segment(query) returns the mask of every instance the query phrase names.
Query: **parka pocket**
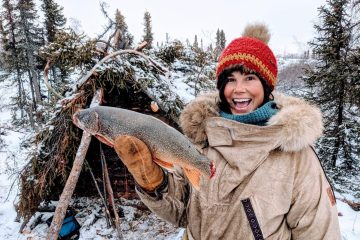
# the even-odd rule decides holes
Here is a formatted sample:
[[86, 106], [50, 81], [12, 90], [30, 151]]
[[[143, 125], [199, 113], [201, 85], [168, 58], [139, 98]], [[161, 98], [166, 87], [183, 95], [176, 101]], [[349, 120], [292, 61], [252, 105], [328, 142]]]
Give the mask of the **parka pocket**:
[[246, 216], [252, 232], [255, 240], [262, 240], [264, 239], [262, 231], [258, 220], [255, 212], [250, 198], [246, 198], [241, 200]]

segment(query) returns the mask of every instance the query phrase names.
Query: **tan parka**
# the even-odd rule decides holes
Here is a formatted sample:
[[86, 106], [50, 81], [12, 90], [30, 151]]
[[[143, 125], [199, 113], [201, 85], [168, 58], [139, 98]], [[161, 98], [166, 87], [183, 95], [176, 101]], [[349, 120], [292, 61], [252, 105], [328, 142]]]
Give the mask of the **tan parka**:
[[200, 190], [193, 189], [179, 168], [168, 174], [168, 186], [159, 200], [139, 191], [138, 193], [143, 202], [154, 212], [164, 219], [178, 226], [187, 227], [188, 239], [293, 239], [320, 240], [341, 239], [336, 206], [332, 191], [317, 157], [311, 146], [321, 134], [323, 128], [320, 110], [302, 100], [277, 93], [273, 94], [279, 110], [269, 121], [267, 126], [259, 126], [244, 124], [219, 117], [218, 100], [218, 93], [212, 93], [197, 98], [184, 109], [179, 120], [184, 132], [203, 152], [207, 157], [215, 162], [216, 174], [212, 179], [202, 179]]

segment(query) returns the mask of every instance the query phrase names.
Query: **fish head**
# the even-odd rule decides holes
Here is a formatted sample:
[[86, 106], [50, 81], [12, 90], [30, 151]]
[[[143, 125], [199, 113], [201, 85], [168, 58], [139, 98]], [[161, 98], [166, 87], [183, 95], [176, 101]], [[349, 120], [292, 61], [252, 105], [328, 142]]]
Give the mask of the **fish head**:
[[78, 127], [83, 130], [93, 135], [97, 134], [100, 128], [99, 125], [99, 116], [97, 112], [95, 110], [91, 109], [80, 109], [82, 110], [78, 110], [73, 114], [72, 119], [73, 123]]

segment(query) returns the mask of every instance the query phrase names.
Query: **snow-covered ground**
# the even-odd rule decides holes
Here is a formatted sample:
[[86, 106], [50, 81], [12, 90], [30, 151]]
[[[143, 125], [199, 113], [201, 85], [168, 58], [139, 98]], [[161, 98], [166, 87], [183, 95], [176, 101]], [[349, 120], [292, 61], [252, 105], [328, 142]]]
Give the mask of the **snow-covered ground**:
[[[15, 221], [17, 216], [14, 205], [17, 201], [19, 192], [19, 172], [28, 161], [26, 158], [28, 150], [21, 145], [22, 141], [29, 136], [30, 132], [23, 129], [12, 129], [11, 123], [10, 98], [16, 94], [16, 88], [12, 85], [5, 81], [0, 83], [0, 240], [30, 240], [45, 239], [48, 229], [48, 225], [44, 222], [54, 214], [52, 213], [38, 213], [33, 216], [22, 233], [18, 233], [22, 223]], [[124, 239], [170, 239], [172, 240], [181, 239], [184, 229], [176, 228], [170, 224], [160, 219], [154, 214], [149, 211], [137, 207], [138, 203], [134, 200], [119, 199], [118, 205], [121, 209], [123, 214], [121, 217], [121, 227]], [[114, 229], [107, 227], [102, 208], [98, 198], [79, 198], [70, 204], [70, 207], [75, 205], [77, 211], [76, 217], [81, 226], [80, 233], [80, 240], [89, 240], [118, 239]], [[40, 224], [32, 224], [40, 219]]]
[[[10, 102], [10, 98], [15, 95], [16, 90], [14, 86], [1, 81], [0, 86], [0, 240], [14, 240], [45, 239], [48, 227], [44, 222], [37, 225], [31, 230], [32, 223], [37, 219], [44, 221], [50, 217], [52, 213], [37, 213], [32, 219], [21, 235], [19, 231], [21, 223], [15, 222], [16, 216], [14, 205], [18, 198], [19, 188], [18, 173], [27, 162], [26, 155], [27, 149], [21, 146], [21, 141], [30, 135], [29, 131], [21, 129], [13, 129], [11, 123], [11, 114], [9, 108]], [[149, 211], [137, 208], [134, 201], [127, 201], [122, 199], [120, 204], [123, 214], [121, 218], [121, 226], [123, 233], [125, 239], [181, 239], [183, 229], [176, 229], [171, 225], [161, 220]], [[117, 239], [114, 229], [106, 227], [106, 221], [103, 217], [102, 209], [98, 199], [81, 198], [72, 203], [79, 211], [76, 216], [79, 222], [82, 227], [80, 231], [80, 240], [99, 239]], [[348, 205], [338, 199], [337, 203], [342, 235], [344, 240], [360, 240], [360, 212], [353, 211]], [[337, 198], [344, 198], [338, 193], [336, 193]], [[350, 196], [345, 196], [348, 200]]]

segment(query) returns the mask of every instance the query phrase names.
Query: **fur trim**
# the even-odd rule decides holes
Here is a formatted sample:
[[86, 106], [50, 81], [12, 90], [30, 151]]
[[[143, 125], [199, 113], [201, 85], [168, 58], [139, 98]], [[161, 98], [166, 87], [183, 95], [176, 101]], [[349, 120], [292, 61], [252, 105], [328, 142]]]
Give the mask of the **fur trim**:
[[280, 110], [276, 115], [269, 119], [268, 125], [282, 125], [279, 142], [280, 146], [283, 151], [297, 151], [309, 145], [311, 145], [322, 135], [323, 129], [322, 116], [319, 108], [313, 106], [301, 99], [284, 95], [279, 93], [274, 93], [274, 98], [277, 105]]
[[[323, 129], [322, 119], [320, 110], [316, 107], [311, 105], [300, 98], [291, 97], [280, 93], [274, 92], [274, 100], [279, 108], [279, 112], [268, 120], [268, 125], [282, 125], [281, 133], [277, 135], [280, 148], [284, 151], [298, 151], [312, 144], [321, 136]], [[219, 116], [218, 100], [219, 102], [218, 92], [214, 92], [198, 97], [184, 108], [180, 117], [180, 125], [185, 135], [196, 144], [202, 144], [208, 139], [205, 131], [205, 123], [207, 118]]]
[[218, 92], [208, 93], [208, 94], [197, 97], [194, 101], [190, 102], [183, 110], [180, 116], [180, 126], [182, 129], [184, 134], [191, 140], [196, 144], [203, 144], [207, 139], [205, 131], [205, 119], [212, 117], [219, 116], [219, 109], [217, 104], [219, 100]]

